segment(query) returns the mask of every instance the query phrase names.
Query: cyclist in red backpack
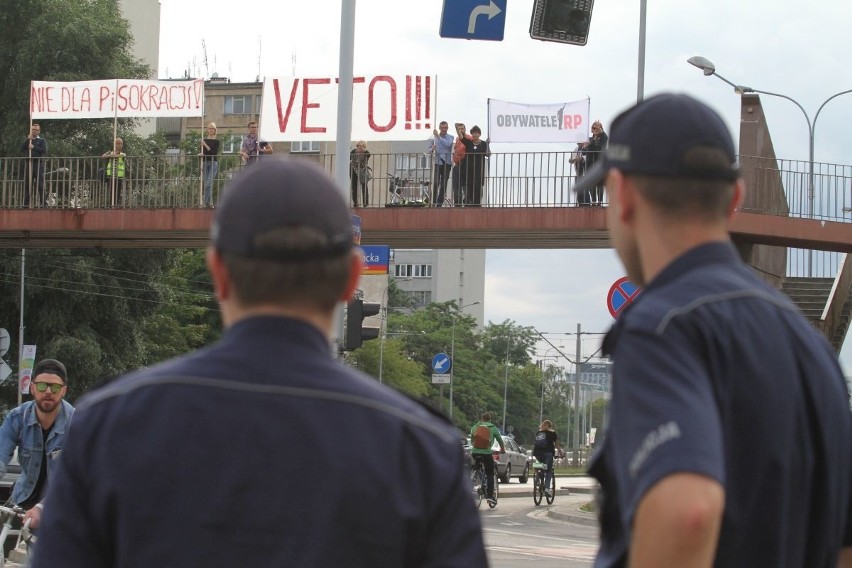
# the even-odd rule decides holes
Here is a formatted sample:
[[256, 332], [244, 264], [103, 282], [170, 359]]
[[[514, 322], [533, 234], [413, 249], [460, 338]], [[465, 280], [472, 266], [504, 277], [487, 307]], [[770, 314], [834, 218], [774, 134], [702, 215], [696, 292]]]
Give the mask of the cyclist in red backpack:
[[492, 450], [495, 439], [500, 447], [500, 454], [505, 453], [505, 446], [500, 431], [491, 421], [492, 417], [488, 411], [481, 415], [481, 420], [472, 427], [470, 435], [471, 441], [471, 455], [474, 460], [483, 464], [485, 469], [487, 481], [486, 486], [486, 493], [488, 501], [496, 503], [494, 496], [494, 471], [495, 465], [492, 455]]

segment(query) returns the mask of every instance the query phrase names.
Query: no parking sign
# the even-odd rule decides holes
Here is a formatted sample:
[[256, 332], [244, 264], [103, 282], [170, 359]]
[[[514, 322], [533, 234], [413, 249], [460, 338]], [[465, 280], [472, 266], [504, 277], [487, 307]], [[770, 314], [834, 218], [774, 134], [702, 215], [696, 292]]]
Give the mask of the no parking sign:
[[607, 307], [613, 318], [617, 318], [619, 314], [623, 310], [638, 297], [641, 291], [639, 287], [630, 282], [627, 277], [622, 277], [616, 281], [611, 287], [607, 295]]

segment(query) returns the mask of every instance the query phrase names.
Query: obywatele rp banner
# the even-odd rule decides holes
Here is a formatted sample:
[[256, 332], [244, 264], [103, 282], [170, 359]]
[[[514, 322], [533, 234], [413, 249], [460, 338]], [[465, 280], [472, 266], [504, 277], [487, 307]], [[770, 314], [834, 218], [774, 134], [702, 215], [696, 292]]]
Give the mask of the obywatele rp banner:
[[490, 142], [515, 142], [519, 143], [544, 142], [574, 143], [587, 141], [589, 134], [589, 118], [590, 100], [550, 104], [527, 104], [508, 102], [495, 99], [488, 99], [488, 134]]
[[55, 82], [35, 81], [31, 82], [30, 109], [32, 119], [80, 119], [124, 117], [203, 117], [204, 83], [201, 79], [191, 80], [169, 81], [120, 79], [72, 82]]
[[[431, 136], [436, 124], [434, 117], [436, 90], [436, 77], [427, 75], [378, 75], [356, 76], [353, 79], [352, 126], [351, 140], [423, 140]], [[333, 77], [280, 77], [265, 79], [263, 91], [260, 131], [261, 138], [270, 141], [332, 141], [336, 139], [338, 94], [338, 80]]]

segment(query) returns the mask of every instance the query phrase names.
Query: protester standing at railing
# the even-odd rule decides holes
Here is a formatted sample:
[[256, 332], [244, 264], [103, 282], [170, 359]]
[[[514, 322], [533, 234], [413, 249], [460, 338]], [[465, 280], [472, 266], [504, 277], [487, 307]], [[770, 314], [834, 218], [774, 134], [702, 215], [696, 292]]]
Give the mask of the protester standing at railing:
[[216, 138], [217, 134], [217, 127], [214, 122], [210, 122], [206, 128], [206, 136], [201, 140], [203, 163], [203, 199], [205, 207], [212, 207], [212, 191], [213, 181], [217, 175], [218, 171], [218, 156], [220, 145], [220, 141]]
[[[578, 143], [575, 149], [571, 154], [569, 161], [573, 166], [575, 174], [575, 181], [584, 175], [586, 166], [585, 157], [582, 152], [583, 148], [583, 143]], [[590, 206], [590, 199], [589, 192], [582, 192], [577, 194], [577, 206]]]
[[465, 179], [466, 194], [465, 205], [477, 207], [481, 205], [483, 186], [486, 175], [486, 160], [490, 155], [490, 149], [487, 141], [481, 139], [481, 129], [477, 126], [473, 126], [470, 132], [470, 139], [464, 138], [462, 140], [466, 155], [462, 169]]
[[121, 203], [124, 193], [124, 184], [127, 171], [126, 155], [123, 151], [123, 140], [115, 137], [113, 149], [102, 154], [101, 158], [108, 160], [105, 166], [105, 180], [108, 189], [107, 194], [107, 205], [115, 205]]
[[[596, 120], [591, 126], [592, 135], [587, 142], [581, 144], [582, 148], [582, 152], [585, 159], [585, 168], [589, 169], [596, 163], [607, 146], [608, 142], [608, 135], [604, 132], [601, 121]], [[603, 181], [594, 187], [588, 190], [588, 195], [584, 196], [578, 195], [578, 204], [583, 204], [595, 206], [602, 206], [604, 202], [604, 188]], [[581, 201], [581, 197], [589, 199], [585, 203]]]
[[434, 173], [432, 198], [436, 207], [441, 207], [446, 193], [446, 189], [452, 167], [453, 136], [448, 134], [448, 124], [445, 120], [439, 123], [439, 129], [433, 131], [434, 136], [431, 141], [429, 149], [434, 159]]
[[361, 188], [362, 200], [362, 207], [368, 207], [368, 197], [367, 182], [372, 178], [371, 169], [368, 163], [370, 157], [370, 153], [367, 149], [367, 143], [362, 140], [358, 140], [355, 147], [350, 153], [350, 164], [351, 194], [353, 207], [358, 207], [358, 188]]
[[258, 133], [258, 125], [256, 121], [249, 121], [248, 126], [249, 132], [243, 139], [239, 154], [243, 157], [244, 164], [248, 165], [256, 162], [263, 155], [269, 155], [273, 153], [273, 147], [266, 141], [259, 138]]
[[462, 123], [455, 123], [456, 135], [453, 147], [453, 166], [452, 173], [453, 195], [453, 202], [454, 206], [463, 206], [465, 197], [465, 186], [466, 180], [463, 174], [464, 162], [466, 151], [463, 140], [471, 138], [466, 132], [466, 126]]
[[26, 165], [25, 177], [27, 181], [24, 193], [23, 206], [29, 208], [32, 194], [34, 190], [35, 204], [38, 208], [46, 204], [46, 199], [44, 191], [45, 175], [45, 160], [48, 150], [46, 140], [40, 136], [41, 129], [39, 123], [32, 123], [31, 131], [22, 144], [21, 149], [29, 158]]

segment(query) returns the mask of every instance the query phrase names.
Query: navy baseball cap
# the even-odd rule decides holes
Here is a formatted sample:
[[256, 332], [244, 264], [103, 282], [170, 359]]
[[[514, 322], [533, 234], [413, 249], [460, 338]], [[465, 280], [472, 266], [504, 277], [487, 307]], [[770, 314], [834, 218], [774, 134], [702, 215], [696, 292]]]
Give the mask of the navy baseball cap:
[[64, 364], [57, 360], [53, 359], [45, 359], [38, 362], [33, 369], [31, 376], [33, 380], [41, 374], [53, 374], [59, 376], [63, 382], [67, 384], [67, 372]]
[[[574, 192], [586, 191], [602, 183], [609, 169], [615, 168], [626, 174], [736, 181], [740, 176], [734, 145], [731, 135], [719, 114], [705, 104], [687, 95], [667, 93], [651, 97], [640, 102], [618, 115], [611, 124], [608, 146], [601, 157], [574, 186]], [[691, 164], [690, 153], [696, 149], [717, 150], [724, 154], [726, 165], [717, 164], [709, 168], [704, 164]]]
[[[221, 252], [229, 253], [248, 258], [285, 261], [323, 259], [345, 255], [353, 249], [353, 228], [349, 210], [341, 192], [324, 170], [305, 159], [284, 159], [265, 157], [239, 173], [227, 187], [217, 208], [211, 230], [211, 245]], [[325, 245], [300, 248], [273, 247], [262, 239], [269, 231], [289, 227], [312, 227], [326, 237]]]

